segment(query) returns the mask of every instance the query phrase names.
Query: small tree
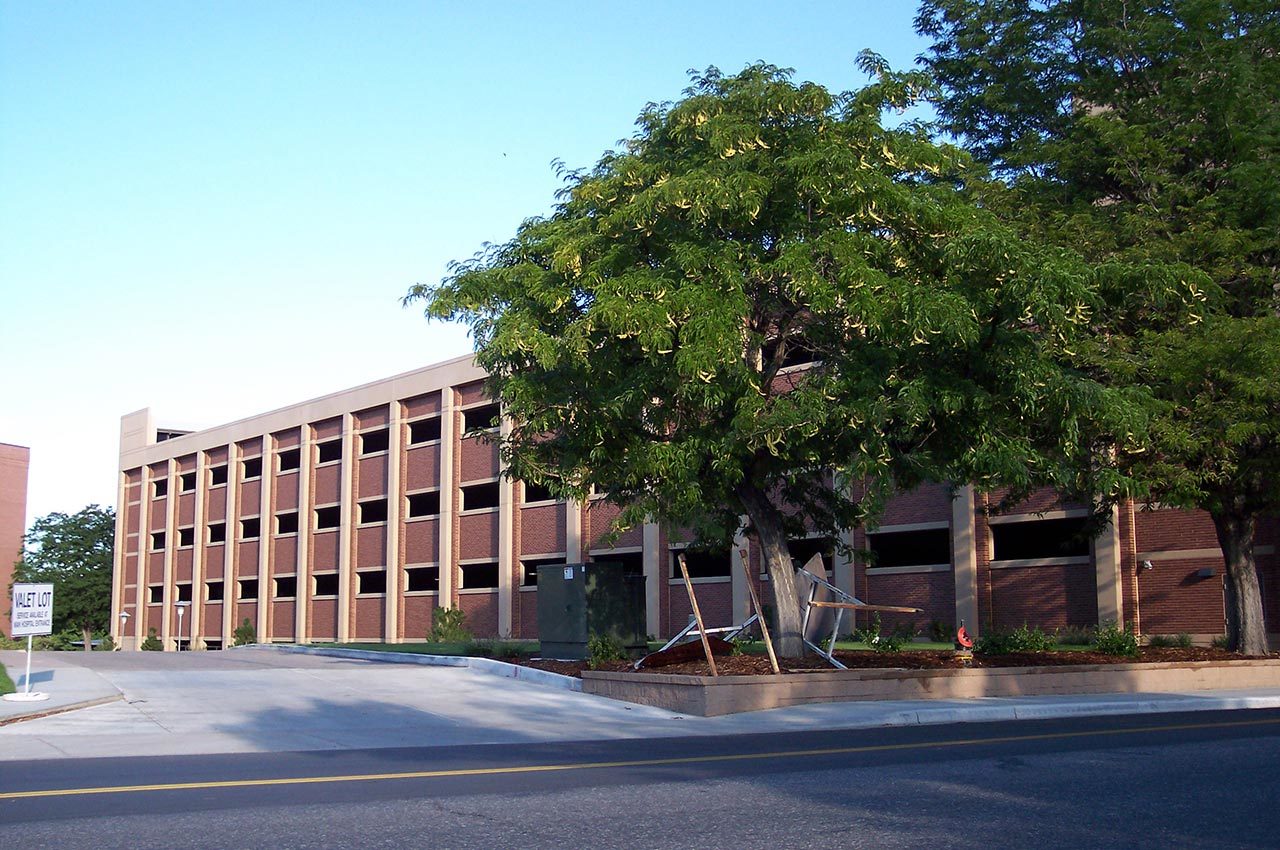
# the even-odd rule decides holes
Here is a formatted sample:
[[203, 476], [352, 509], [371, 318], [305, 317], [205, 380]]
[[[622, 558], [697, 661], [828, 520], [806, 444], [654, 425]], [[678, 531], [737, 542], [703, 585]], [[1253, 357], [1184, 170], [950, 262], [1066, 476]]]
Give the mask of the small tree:
[[890, 491], [924, 481], [967, 480], [1024, 488], [1053, 476], [1035, 442], [1055, 433], [1073, 450], [1080, 417], [1122, 413], [1112, 397], [1055, 363], [1088, 316], [1096, 277], [1071, 251], [1042, 249], [1004, 227], [957, 189], [983, 179], [955, 147], [932, 144], [918, 126], [883, 127], [882, 111], [910, 105], [926, 83], [918, 74], [891, 75], [877, 57], [864, 54], [862, 64], [878, 81], [863, 90], [834, 95], [815, 83], [793, 84], [788, 71], [757, 64], [730, 78], [713, 69], [695, 78], [683, 101], [646, 108], [637, 135], [586, 172], [570, 171], [555, 213], [523, 224], [514, 239], [461, 264], [438, 287], [414, 286], [407, 300], [423, 300], [428, 316], [469, 323], [478, 355], [514, 424], [500, 449], [510, 475], [583, 500], [594, 489], [622, 507], [621, 526], [653, 517], [690, 530], [703, 541], [728, 544], [745, 515], [772, 581], [783, 655], [801, 655], [800, 609], [787, 540], [807, 528], [834, 534], [874, 516]]
[[114, 510], [90, 505], [75, 514], [53, 513], [37, 518], [26, 535], [23, 557], [14, 568], [14, 582], [45, 582], [54, 584], [53, 631], [58, 632], [75, 628], [82, 634], [85, 651], [90, 650], [93, 632], [109, 626], [115, 521]]
[[256, 630], [247, 616], [240, 625], [236, 627], [233, 633], [233, 646], [243, 646], [256, 643]]
[[163, 651], [163, 646], [157, 635], [155, 627], [149, 628], [147, 637], [141, 643], [141, 650], [146, 651]]

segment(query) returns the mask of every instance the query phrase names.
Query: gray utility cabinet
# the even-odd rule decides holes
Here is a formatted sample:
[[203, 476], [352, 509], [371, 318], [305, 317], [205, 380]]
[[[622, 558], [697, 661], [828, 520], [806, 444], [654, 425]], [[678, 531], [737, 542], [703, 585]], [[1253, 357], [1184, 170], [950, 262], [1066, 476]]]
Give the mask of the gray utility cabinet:
[[622, 563], [610, 562], [591, 562], [583, 564], [539, 565], [537, 579], [538, 625], [542, 657], [561, 659], [583, 659], [588, 656], [587, 641], [592, 634], [610, 634], [634, 655], [646, 652], [645, 579], [643, 575], [628, 572]]

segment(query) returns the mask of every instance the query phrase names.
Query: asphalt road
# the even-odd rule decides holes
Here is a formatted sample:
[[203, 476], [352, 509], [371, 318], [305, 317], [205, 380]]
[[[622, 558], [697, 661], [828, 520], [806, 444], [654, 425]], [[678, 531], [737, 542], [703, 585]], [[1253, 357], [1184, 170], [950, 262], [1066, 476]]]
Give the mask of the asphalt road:
[[26, 848], [330, 847], [541, 848], [1037, 847], [1280, 847], [1280, 711], [1248, 711], [780, 734], [538, 744], [4, 762], [0, 767], [0, 821], [7, 846]]

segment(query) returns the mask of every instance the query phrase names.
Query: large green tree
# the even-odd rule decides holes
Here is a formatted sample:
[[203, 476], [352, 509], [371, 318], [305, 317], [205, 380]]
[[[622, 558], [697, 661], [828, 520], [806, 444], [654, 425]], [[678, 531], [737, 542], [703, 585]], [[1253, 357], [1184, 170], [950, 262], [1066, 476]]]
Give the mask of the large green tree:
[[[1152, 397], [1154, 416], [1144, 451], [1109, 455], [1157, 501], [1206, 510], [1213, 519], [1225, 559], [1229, 644], [1250, 655], [1266, 652], [1266, 631], [1253, 550], [1254, 527], [1261, 514], [1280, 511], [1280, 327], [1276, 320], [1280, 299], [1280, 7], [1267, 0], [924, 0], [916, 27], [934, 42], [923, 59], [941, 85], [940, 124], [1006, 180], [1007, 191], [987, 197], [988, 204], [1036, 238], [1071, 245], [1096, 262], [1121, 262], [1150, 270], [1116, 281], [1095, 316], [1093, 343], [1079, 347], [1077, 363], [1110, 385], [1140, 388]], [[1201, 305], [1192, 315], [1168, 309], [1149, 285], [1155, 268], [1182, 278], [1197, 289]]]
[[774, 589], [783, 654], [801, 654], [800, 613], [787, 538], [805, 527], [833, 533], [873, 517], [888, 491], [927, 480], [969, 480], [1027, 488], [1054, 473], [1035, 445], [1053, 433], [1064, 456], [1078, 449], [1081, 417], [1125, 413], [1112, 394], [1058, 366], [1057, 352], [1087, 323], [1099, 278], [1070, 251], [1041, 249], [965, 198], [958, 189], [979, 177], [960, 149], [933, 143], [920, 125], [883, 126], [884, 110], [913, 103], [925, 78], [889, 73], [874, 55], [862, 60], [877, 82], [857, 92], [834, 94], [772, 66], [754, 65], [731, 77], [712, 70], [695, 78], [682, 101], [646, 107], [636, 135], [589, 170], [571, 171], [553, 214], [525, 222], [514, 237], [456, 266], [441, 284], [414, 286], [406, 300], [422, 302], [429, 317], [468, 322], [482, 364], [514, 423], [501, 448], [510, 474], [581, 498], [593, 487], [623, 507], [623, 525], [657, 517], [709, 539], [727, 543], [744, 516], [758, 541]]
[[53, 630], [58, 632], [70, 629], [81, 630], [87, 651], [94, 631], [106, 629], [109, 625], [114, 543], [115, 517], [113, 509], [90, 505], [75, 514], [50, 513], [35, 520], [25, 537], [24, 555], [15, 565], [14, 582], [45, 582], [54, 584]]

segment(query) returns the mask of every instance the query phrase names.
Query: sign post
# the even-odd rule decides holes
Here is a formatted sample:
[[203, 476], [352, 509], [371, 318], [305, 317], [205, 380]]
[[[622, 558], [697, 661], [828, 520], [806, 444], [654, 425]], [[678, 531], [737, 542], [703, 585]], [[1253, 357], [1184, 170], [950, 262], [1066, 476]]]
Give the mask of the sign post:
[[27, 636], [27, 650], [25, 692], [4, 695], [4, 699], [10, 701], [39, 701], [49, 699], [49, 694], [31, 691], [31, 669], [32, 637], [36, 635], [48, 635], [52, 633], [53, 584], [14, 584], [11, 611], [12, 637]]

